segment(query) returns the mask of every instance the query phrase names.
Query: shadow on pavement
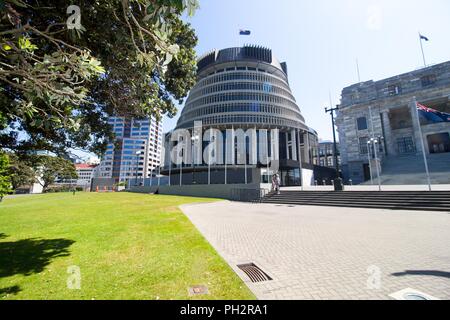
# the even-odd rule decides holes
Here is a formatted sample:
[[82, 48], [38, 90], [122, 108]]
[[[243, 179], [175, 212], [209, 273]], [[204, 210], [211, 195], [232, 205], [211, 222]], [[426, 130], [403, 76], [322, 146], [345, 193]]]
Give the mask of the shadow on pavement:
[[410, 276], [430, 276], [448, 278], [450, 279], [450, 272], [431, 270], [407, 270], [403, 272], [393, 273], [392, 274], [392, 275], [397, 277]]

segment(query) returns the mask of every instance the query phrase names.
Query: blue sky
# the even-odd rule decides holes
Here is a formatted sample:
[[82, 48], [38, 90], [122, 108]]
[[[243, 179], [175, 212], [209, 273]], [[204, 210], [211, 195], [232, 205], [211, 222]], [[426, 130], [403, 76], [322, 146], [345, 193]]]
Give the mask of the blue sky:
[[[334, 106], [338, 104], [342, 88], [357, 82], [356, 59], [358, 59], [362, 81], [377, 80], [419, 68], [423, 65], [418, 36], [418, 31], [430, 38], [430, 42], [424, 43], [426, 55], [429, 64], [442, 62], [450, 60], [450, 1], [446, 0], [313, 0], [200, 0], [201, 9], [197, 11], [195, 17], [187, 19], [195, 29], [199, 38], [197, 50], [199, 56], [212, 49], [219, 49], [247, 44], [255, 44], [270, 47], [279, 60], [288, 62], [290, 85], [308, 125], [317, 130], [321, 138], [329, 141], [332, 137], [330, 118], [324, 111], [324, 107], [329, 107], [329, 92]], [[176, 125], [177, 118], [164, 120], [164, 130], [168, 131]], [[252, 36], [238, 36], [239, 29], [248, 29], [252, 31]]]

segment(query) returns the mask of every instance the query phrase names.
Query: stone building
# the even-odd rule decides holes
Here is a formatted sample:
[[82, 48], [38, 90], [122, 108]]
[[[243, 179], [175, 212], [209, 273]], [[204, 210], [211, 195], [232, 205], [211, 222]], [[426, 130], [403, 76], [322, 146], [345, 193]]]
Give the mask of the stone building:
[[[450, 62], [445, 62], [379, 81], [369, 81], [356, 84], [343, 89], [341, 103], [336, 122], [338, 127], [342, 162], [342, 168], [345, 179], [351, 179], [355, 183], [362, 183], [369, 180], [376, 170], [377, 166], [383, 178], [382, 182], [388, 184], [413, 184], [422, 182], [411, 178], [424, 170], [421, 139], [423, 139], [425, 149], [430, 165], [430, 169], [434, 183], [450, 183], [450, 119], [435, 117], [435, 111], [441, 112], [441, 116], [450, 113]], [[417, 112], [416, 101], [433, 110]], [[421, 137], [417, 119], [419, 115], [423, 136]], [[369, 139], [374, 139], [377, 143], [371, 143]], [[377, 150], [377, 159], [374, 158]]]

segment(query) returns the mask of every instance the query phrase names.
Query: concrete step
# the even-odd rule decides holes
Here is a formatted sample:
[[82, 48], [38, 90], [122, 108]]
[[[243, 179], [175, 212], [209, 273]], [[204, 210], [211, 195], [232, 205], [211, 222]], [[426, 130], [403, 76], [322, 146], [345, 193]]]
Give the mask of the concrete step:
[[306, 191], [284, 191], [280, 194], [267, 196], [261, 201], [264, 203], [281, 204], [302, 205], [325, 206], [348, 207], [394, 209], [434, 211], [445, 211], [450, 212], [450, 192], [446, 191], [424, 192], [369, 192], [365, 191], [359, 192]]

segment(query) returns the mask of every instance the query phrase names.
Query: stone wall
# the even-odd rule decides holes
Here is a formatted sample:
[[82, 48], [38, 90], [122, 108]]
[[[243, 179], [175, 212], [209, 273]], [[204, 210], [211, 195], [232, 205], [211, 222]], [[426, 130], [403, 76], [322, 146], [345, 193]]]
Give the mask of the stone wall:
[[[364, 179], [364, 166], [369, 164], [367, 151], [361, 153], [360, 146], [360, 140], [374, 138], [379, 139], [381, 147], [377, 149], [381, 162], [403, 156], [398, 143], [399, 139], [405, 139], [412, 138], [415, 152], [418, 156], [422, 152], [421, 139], [423, 139], [426, 153], [430, 152], [427, 139], [428, 135], [450, 132], [450, 123], [422, 123], [423, 137], [420, 137], [416, 108], [413, 102], [417, 101], [431, 108], [439, 107], [441, 111], [450, 112], [450, 62], [440, 64], [375, 82], [369, 81], [353, 85], [342, 90], [342, 102], [336, 118], [336, 123], [338, 128], [343, 172], [345, 180], [352, 179], [354, 183], [361, 183]], [[358, 117], [365, 117], [367, 121], [367, 129], [358, 131], [357, 122]], [[431, 75], [435, 78], [435, 82], [430, 84], [424, 83], [424, 78]], [[398, 86], [398, 92], [392, 93], [392, 86]]]

